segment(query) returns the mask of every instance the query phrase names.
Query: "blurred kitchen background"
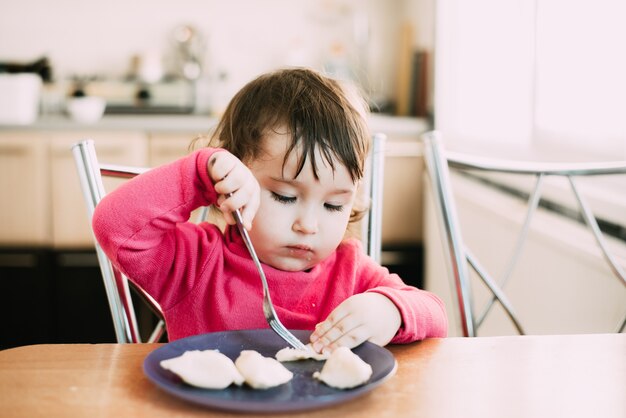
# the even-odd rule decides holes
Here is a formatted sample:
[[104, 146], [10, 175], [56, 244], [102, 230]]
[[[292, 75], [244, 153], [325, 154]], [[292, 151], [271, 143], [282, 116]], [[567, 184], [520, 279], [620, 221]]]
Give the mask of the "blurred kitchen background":
[[[47, 58], [54, 83], [43, 89], [43, 111], [48, 114], [63, 109], [63, 99], [69, 90], [85, 87], [88, 94], [108, 97], [107, 113], [121, 112], [126, 100], [140, 98], [131, 96], [144, 85], [144, 98], [153, 95], [154, 106], [170, 106], [172, 112], [219, 113], [233, 94], [244, 84], [258, 74], [283, 66], [306, 66], [322, 69], [339, 77], [356, 80], [369, 94], [373, 101], [385, 110], [394, 100], [401, 46], [408, 53], [419, 50], [433, 51], [433, 0], [358, 1], [354, 0], [266, 0], [257, 2], [240, 0], [226, 2], [184, 0], [176, 3], [166, 2], [157, 4], [146, 0], [129, 3], [116, 0], [110, 2], [63, 0], [53, 7], [39, 1], [27, 0], [18, 4], [4, 4], [0, 24], [0, 59], [8, 63], [29, 63], [43, 57]], [[403, 33], [411, 37], [400, 44]], [[194, 86], [184, 86], [186, 80]]]
[[422, 287], [421, 194], [404, 176], [420, 178], [422, 167], [418, 135], [428, 129], [432, 105], [431, 57], [434, 39], [434, 0], [363, 1], [359, 0], [262, 0], [207, 1], [185, 0], [175, 2], [67, 0], [51, 3], [29, 0], [3, 4], [0, 16], [0, 194], [0, 287], [2, 315], [0, 346], [49, 341], [111, 341], [112, 326], [69, 146], [85, 138], [94, 138], [102, 162], [156, 166], [184, 155], [192, 138], [210, 131], [233, 94], [257, 75], [280, 67], [301, 66], [313, 67], [334, 77], [354, 81], [368, 95], [373, 112], [372, 129], [389, 135], [389, 172], [386, 179], [391, 186], [386, 205], [385, 264], [414, 284]]
[[[383, 0], [180, 0], [176, 2], [68, 0], [56, 1], [26, 0], [2, 3], [0, 17], [0, 287], [0, 347], [37, 342], [86, 342], [113, 341], [113, 331], [69, 146], [85, 138], [94, 138], [101, 160], [112, 163], [157, 166], [185, 154], [191, 138], [209, 132], [233, 94], [248, 81], [266, 71], [287, 66], [308, 66], [359, 84], [371, 103], [371, 131], [387, 133], [383, 235], [383, 263], [407, 282], [443, 294], [452, 317], [454, 310], [447, 281], [436, 252], [440, 251], [435, 223], [429, 217], [428, 194], [423, 192], [424, 165], [419, 135], [434, 127], [443, 132], [447, 148], [482, 156], [557, 161], [626, 159], [626, 56], [624, 50], [626, 7], [621, 0]], [[580, 222], [561, 215], [566, 221], [559, 242], [552, 242], [538, 264], [570, 263], [570, 275], [603, 284], [608, 274], [592, 244], [572, 241]], [[626, 181], [609, 181], [588, 187], [595, 210], [601, 213], [621, 260], [626, 260]], [[515, 217], [504, 213], [475, 184], [464, 186], [458, 204], [487, 217]], [[479, 228], [470, 239], [487, 242], [497, 236]], [[548, 184], [561, 203], [570, 205], [560, 184]], [[626, 305], [623, 288], [616, 288], [610, 305]], [[505, 334], [511, 330], [497, 321], [488, 333]], [[523, 214], [504, 227], [516, 230]], [[582, 299], [588, 291], [581, 285], [574, 295]], [[540, 283], [548, 278], [533, 271], [531, 275]], [[451, 320], [451, 336], [458, 332]], [[532, 332], [550, 332], [538, 326]], [[537, 230], [547, 229], [540, 219]], [[550, 304], [536, 309], [550, 311]], [[518, 297], [533, 300], [534, 294]]]

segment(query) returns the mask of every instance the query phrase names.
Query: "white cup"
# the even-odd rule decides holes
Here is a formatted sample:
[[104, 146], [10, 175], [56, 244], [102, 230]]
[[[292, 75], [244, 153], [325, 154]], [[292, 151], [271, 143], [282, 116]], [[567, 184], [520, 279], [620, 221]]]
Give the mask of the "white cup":
[[42, 82], [40, 75], [28, 73], [20, 73], [16, 74], [0, 74], [0, 124], [9, 125], [26, 125], [35, 122], [39, 113], [39, 103], [41, 94]]

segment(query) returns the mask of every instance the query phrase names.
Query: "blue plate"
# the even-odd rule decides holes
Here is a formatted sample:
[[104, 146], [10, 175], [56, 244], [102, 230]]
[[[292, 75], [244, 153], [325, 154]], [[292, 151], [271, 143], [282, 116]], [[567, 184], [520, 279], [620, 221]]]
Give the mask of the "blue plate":
[[[194, 403], [217, 409], [240, 412], [286, 412], [306, 410], [329, 406], [351, 400], [372, 390], [394, 374], [397, 366], [395, 359], [389, 351], [370, 342], [366, 342], [352, 350], [373, 367], [373, 374], [366, 384], [352, 389], [342, 390], [332, 388], [313, 378], [312, 373], [322, 369], [323, 362], [309, 360], [283, 363], [294, 375], [293, 379], [288, 383], [266, 390], [253, 389], [245, 385], [238, 387], [234, 385], [222, 390], [213, 390], [197, 388], [186, 384], [176, 375], [160, 366], [160, 361], [182, 355], [187, 350], [197, 350], [216, 349], [235, 361], [242, 350], [250, 349], [255, 350], [267, 357], [274, 357], [277, 351], [288, 345], [270, 329], [236, 331], [218, 332], [193, 336], [171, 342], [150, 353], [144, 361], [143, 368], [146, 375], [152, 382], [165, 391], [175, 396]], [[292, 331], [297, 338], [306, 343], [311, 331]]]

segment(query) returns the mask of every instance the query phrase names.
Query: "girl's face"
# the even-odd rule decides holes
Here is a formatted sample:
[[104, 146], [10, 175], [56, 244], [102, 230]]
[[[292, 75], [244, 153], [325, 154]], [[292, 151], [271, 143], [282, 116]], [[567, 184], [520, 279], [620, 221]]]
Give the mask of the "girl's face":
[[317, 170], [319, 179], [315, 179], [309, 159], [298, 177], [294, 179], [297, 167], [298, 149], [292, 152], [283, 168], [284, 157], [290, 142], [290, 135], [272, 132], [264, 137], [262, 145], [263, 151], [259, 158], [247, 164], [261, 186], [260, 206], [249, 232], [255, 248], [261, 261], [278, 269], [288, 271], [303, 271], [311, 268], [331, 254], [337, 247], [343, 238], [348, 224], [356, 192], [356, 188], [346, 167], [336, 160], [332, 161], [335, 166], [334, 172], [316, 149]]

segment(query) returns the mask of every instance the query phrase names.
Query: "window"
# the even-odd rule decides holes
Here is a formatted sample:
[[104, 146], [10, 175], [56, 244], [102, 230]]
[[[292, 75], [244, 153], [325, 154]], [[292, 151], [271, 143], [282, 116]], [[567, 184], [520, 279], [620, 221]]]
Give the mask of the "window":
[[479, 143], [500, 149], [509, 148], [511, 157], [519, 155], [515, 150], [558, 150], [557, 153], [542, 153], [548, 160], [557, 158], [575, 160], [582, 155], [600, 159], [626, 159], [626, 26], [622, 23], [626, 16], [626, 1], [615, 0], [439, 0], [437, 8], [435, 90], [435, 126], [458, 143]]

